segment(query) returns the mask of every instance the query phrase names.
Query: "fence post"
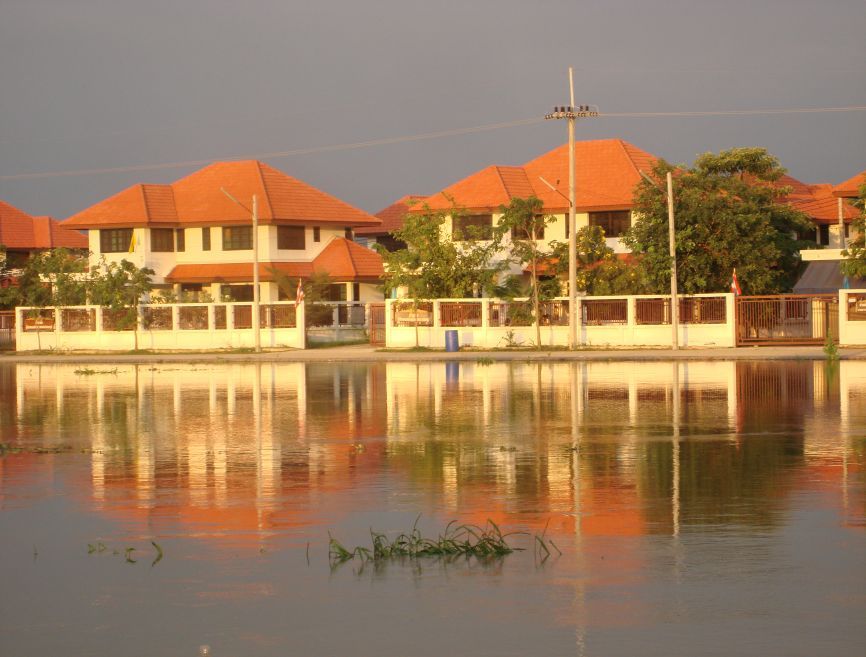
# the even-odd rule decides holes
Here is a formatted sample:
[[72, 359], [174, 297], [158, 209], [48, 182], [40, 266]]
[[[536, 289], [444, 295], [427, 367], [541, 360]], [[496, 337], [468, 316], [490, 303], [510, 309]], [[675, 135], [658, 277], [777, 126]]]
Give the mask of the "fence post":
[[215, 304], [211, 303], [207, 307], [208, 329], [211, 333], [215, 331]]
[[737, 332], [736, 309], [736, 296], [732, 293], [725, 293], [724, 296], [726, 300], [726, 321], [728, 329], [729, 338], [731, 347], [737, 347]]
[[19, 350], [22, 344], [22, 338], [24, 330], [24, 321], [25, 307], [15, 307], [15, 331], [16, 351]]
[[172, 331], [176, 334], [179, 329], [179, 306], [176, 304], [171, 304], [171, 314], [172, 312], [171, 323]]
[[226, 314], [226, 327], [227, 331], [234, 331], [234, 304], [229, 304], [225, 304]]
[[54, 348], [59, 350], [61, 343], [60, 335], [61, 331], [61, 316], [60, 308], [55, 306], [53, 310], [54, 314], [54, 339], [55, 341]]
[[385, 299], [385, 347], [388, 348], [393, 325], [393, 319], [392, 314], [394, 301], [391, 299]]

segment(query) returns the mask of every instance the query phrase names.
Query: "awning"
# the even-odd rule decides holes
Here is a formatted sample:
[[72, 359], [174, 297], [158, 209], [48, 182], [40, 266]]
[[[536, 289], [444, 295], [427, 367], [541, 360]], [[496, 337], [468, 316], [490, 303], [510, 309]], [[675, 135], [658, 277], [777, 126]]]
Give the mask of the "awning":
[[[826, 261], [813, 261], [809, 263], [805, 271], [795, 285], [793, 291], [797, 294], [820, 294], [835, 293], [844, 288], [844, 276], [841, 271], [841, 260], [828, 260]], [[859, 278], [850, 278], [848, 288], [860, 289], [866, 287], [866, 281]]]

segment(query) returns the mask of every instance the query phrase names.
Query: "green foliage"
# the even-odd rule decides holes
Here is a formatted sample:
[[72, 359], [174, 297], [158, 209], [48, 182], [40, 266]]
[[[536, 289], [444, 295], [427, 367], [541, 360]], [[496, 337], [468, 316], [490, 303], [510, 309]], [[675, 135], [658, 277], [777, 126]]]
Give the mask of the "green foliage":
[[114, 316], [115, 328], [122, 329], [134, 327], [136, 331], [136, 350], [138, 337], [137, 326], [138, 308], [142, 298], [153, 289], [151, 278], [155, 271], [148, 268], [140, 268], [124, 259], [119, 262], [107, 262], [103, 257], [99, 264], [91, 269], [89, 284], [92, 303], [102, 306]]
[[[596, 226], [585, 226], [576, 231], [576, 288], [590, 295], [642, 294], [650, 290], [641, 268], [634, 264], [620, 260], [611, 248], [607, 246], [603, 229]], [[558, 277], [566, 277], [568, 270], [568, 243], [555, 242], [553, 246], [553, 260]]]
[[558, 285], [555, 278], [542, 286], [539, 268], [543, 261], [549, 261], [554, 253], [548, 248], [544, 248], [539, 243], [540, 236], [543, 235], [545, 226], [553, 221], [555, 217], [543, 215], [543, 202], [534, 196], [525, 199], [513, 198], [508, 206], [501, 206], [500, 229], [511, 231], [510, 260], [520, 265], [529, 266], [530, 276], [530, 288], [529, 295], [532, 301], [532, 310], [536, 331], [536, 348], [541, 349], [539, 302], [552, 298], [558, 294]]
[[[18, 284], [0, 290], [0, 307], [28, 306], [39, 307], [77, 305], [85, 304], [87, 295], [86, 259], [66, 249], [60, 248], [37, 253], [31, 256], [17, 274]], [[5, 264], [0, 267], [0, 278], [13, 272], [5, 268]]]
[[841, 263], [842, 274], [855, 278], [866, 278], [866, 181], [859, 189], [859, 196], [853, 204], [861, 210], [859, 217], [853, 221], [851, 227], [853, 232], [853, 236], [847, 248], [841, 252], [847, 259]]
[[379, 245], [375, 246], [382, 257], [385, 271], [385, 294], [404, 287], [412, 299], [451, 298], [473, 297], [483, 293], [490, 293], [495, 287], [500, 273], [507, 266], [507, 262], [497, 262], [494, 257], [500, 250], [504, 232], [501, 226], [494, 226], [490, 240], [479, 239], [456, 242], [444, 235], [444, 227], [448, 217], [457, 218], [466, 214], [454, 206], [449, 212], [413, 214], [407, 215], [403, 226], [394, 232], [394, 237], [406, 244], [406, 248], [390, 252]]
[[835, 361], [839, 359], [838, 344], [834, 340], [831, 335], [828, 334], [826, 338], [823, 350], [829, 361]]
[[[736, 148], [717, 154], [708, 153], [698, 157], [691, 168], [676, 168], [661, 159], [653, 169], [652, 177], [663, 182], [668, 171], [674, 172], [674, 191], [678, 287], [682, 293], [720, 292], [729, 289], [732, 272], [735, 267], [744, 292], [750, 294], [778, 293], [790, 290], [798, 275], [800, 264], [798, 252], [809, 244], [797, 240], [796, 235], [812, 229], [809, 218], [784, 202], [790, 189], [777, 183], [785, 172], [776, 158], [761, 148]], [[635, 193], [635, 211], [640, 216], [623, 240], [640, 257], [639, 262], [651, 291], [655, 293], [666, 291], [670, 283], [670, 265], [666, 192], [661, 182], [657, 185], [644, 180], [637, 187]]]

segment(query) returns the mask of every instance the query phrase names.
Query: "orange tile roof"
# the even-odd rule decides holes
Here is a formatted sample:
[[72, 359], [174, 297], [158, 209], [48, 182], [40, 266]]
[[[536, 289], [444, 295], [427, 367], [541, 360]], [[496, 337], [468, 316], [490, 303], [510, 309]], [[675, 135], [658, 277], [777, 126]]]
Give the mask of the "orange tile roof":
[[79, 249], [86, 249], [88, 245], [88, 238], [77, 231], [66, 228], [49, 216], [32, 216], [0, 200], [0, 244], [8, 249], [23, 250], [37, 250], [61, 247]]
[[[493, 211], [509, 203], [512, 198], [534, 195], [542, 200], [547, 212], [565, 212], [568, 206], [566, 198], [550, 189], [540, 181], [541, 176], [556, 187], [566, 196], [568, 192], [568, 145], [563, 145], [519, 167], [490, 166], [454, 184], [429, 198], [428, 203], [432, 210], [449, 210], [453, 202], [471, 211]], [[656, 157], [620, 139], [575, 142], [576, 172], [576, 206], [579, 211], [629, 209], [632, 204], [634, 187], [640, 179], [640, 169], [649, 172], [657, 161]]]
[[859, 195], [859, 188], [864, 184], [866, 184], [866, 170], [864, 170], [847, 180], [841, 183], [833, 188], [833, 195], [838, 197], [849, 198], [857, 198]]
[[[839, 199], [833, 193], [833, 187], [829, 184], [816, 184], [805, 186], [810, 191], [808, 195], [788, 196], [788, 202], [792, 207], [805, 213], [814, 221], [821, 224], [833, 224], [838, 223], [838, 207]], [[842, 205], [844, 222], [848, 223], [857, 218], [859, 212], [849, 203], [843, 201]]]
[[169, 185], [135, 185], [76, 214], [66, 220], [66, 225], [83, 227], [118, 226], [144, 226], [157, 224], [194, 225], [250, 223], [250, 211], [237, 205], [222, 192], [223, 187], [249, 209], [253, 194], [258, 198], [258, 220], [263, 224], [286, 224], [368, 226], [378, 226], [381, 221], [371, 215], [266, 164], [255, 160], [213, 163]]
[[[376, 253], [344, 238], [334, 238], [312, 262], [259, 262], [259, 276], [261, 281], [273, 281], [272, 269], [276, 269], [290, 276], [307, 278], [314, 272], [322, 271], [327, 273], [337, 282], [376, 282], [383, 276], [383, 267], [381, 257]], [[239, 262], [237, 263], [181, 264], [175, 266], [164, 279], [169, 282], [179, 283], [240, 282], [251, 282], [253, 277], [253, 266], [251, 262]]]
[[381, 257], [374, 251], [361, 246], [344, 238], [334, 238], [314, 260], [313, 265], [314, 271], [324, 271], [337, 281], [378, 281], [383, 275], [384, 271]]
[[355, 234], [360, 235], [381, 235], [388, 234], [402, 227], [404, 222], [405, 217], [409, 212], [410, 208], [426, 198], [425, 196], [415, 195], [407, 195], [375, 214], [382, 222], [380, 226], [363, 227], [355, 230]]

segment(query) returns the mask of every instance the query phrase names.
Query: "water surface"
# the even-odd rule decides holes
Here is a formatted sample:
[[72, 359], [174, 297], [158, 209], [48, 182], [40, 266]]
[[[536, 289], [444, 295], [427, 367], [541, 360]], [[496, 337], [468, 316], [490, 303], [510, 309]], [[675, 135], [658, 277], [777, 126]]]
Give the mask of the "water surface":
[[[673, 363], [444, 363], [184, 365], [0, 365], [0, 520], [0, 655], [197, 655], [202, 644], [216, 657], [235, 655], [862, 655], [866, 650], [866, 363], [689, 362]], [[451, 520], [482, 524], [491, 518], [505, 530], [529, 532], [509, 539], [526, 550], [494, 562], [425, 560], [329, 568], [328, 531], [348, 545], [369, 543], [369, 528], [392, 533], [410, 529], [419, 515], [424, 534], [436, 534]], [[542, 562], [533, 554], [531, 535], [545, 530], [563, 553]]]

